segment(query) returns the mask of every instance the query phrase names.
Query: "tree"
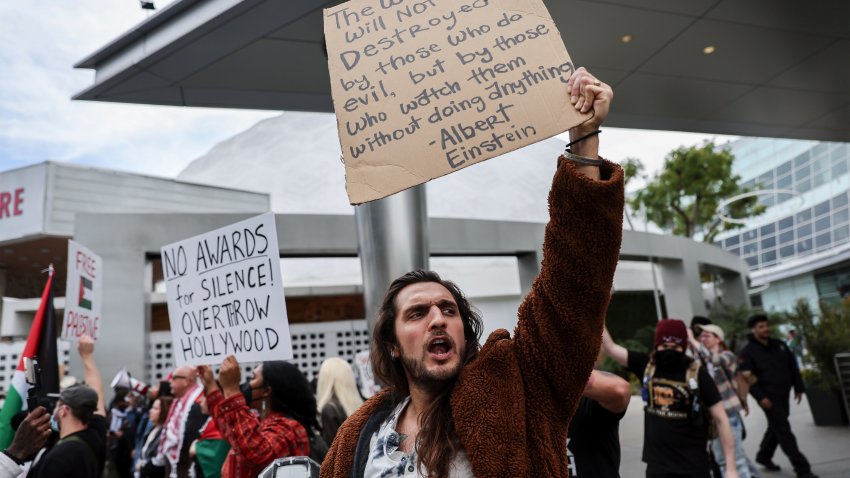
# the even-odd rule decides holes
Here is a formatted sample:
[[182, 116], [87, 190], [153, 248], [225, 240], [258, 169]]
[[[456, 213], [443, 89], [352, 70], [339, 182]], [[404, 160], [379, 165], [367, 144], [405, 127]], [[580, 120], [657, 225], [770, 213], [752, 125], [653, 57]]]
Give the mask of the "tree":
[[629, 203], [635, 209], [644, 208], [647, 219], [674, 234], [691, 238], [700, 235], [704, 242], [713, 242], [718, 233], [744, 226], [721, 220], [718, 212], [735, 219], [741, 219], [761, 214], [766, 208], [759, 204], [756, 197], [749, 197], [735, 201], [727, 206], [725, 211], [717, 211], [721, 201], [751, 190], [739, 186], [740, 177], [732, 173], [733, 156], [729, 150], [716, 147], [713, 142], [706, 142], [701, 146], [681, 147], [668, 154], [661, 172], [656, 174], [643, 190], [639, 191]]

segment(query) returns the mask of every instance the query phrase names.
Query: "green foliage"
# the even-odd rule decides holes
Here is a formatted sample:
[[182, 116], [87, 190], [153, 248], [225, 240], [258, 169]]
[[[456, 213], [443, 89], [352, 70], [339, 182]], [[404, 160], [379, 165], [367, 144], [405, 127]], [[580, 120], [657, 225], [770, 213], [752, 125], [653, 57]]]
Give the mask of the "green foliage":
[[[733, 156], [729, 150], [718, 148], [710, 141], [701, 146], [681, 147], [668, 154], [661, 172], [657, 173], [644, 189], [636, 194], [630, 202], [632, 209], [644, 208], [648, 220], [676, 235], [691, 237], [701, 233], [703, 242], [712, 242], [718, 233], [743, 226], [723, 221], [717, 215], [719, 205], [723, 200], [750, 190], [739, 185], [740, 177], [732, 173]], [[755, 216], [762, 213], [765, 208], [757, 202], [757, 198], [751, 197], [732, 202], [726, 209], [725, 215], [732, 218], [739, 219]], [[636, 169], [634, 174], [639, 174], [640, 170]]]
[[784, 314], [791, 325], [802, 335], [808, 354], [804, 356], [804, 363], [811, 368], [803, 375], [809, 384], [818, 383], [831, 388], [839, 386], [834, 364], [834, 354], [850, 351], [850, 304], [832, 304], [824, 302], [820, 303], [821, 317], [816, 317], [806, 299], [802, 299], [797, 302], [794, 312]]
[[645, 167], [639, 159], [635, 158], [627, 158], [620, 164], [624, 172], [624, 183], [626, 188], [632, 179], [636, 178], [642, 178]]

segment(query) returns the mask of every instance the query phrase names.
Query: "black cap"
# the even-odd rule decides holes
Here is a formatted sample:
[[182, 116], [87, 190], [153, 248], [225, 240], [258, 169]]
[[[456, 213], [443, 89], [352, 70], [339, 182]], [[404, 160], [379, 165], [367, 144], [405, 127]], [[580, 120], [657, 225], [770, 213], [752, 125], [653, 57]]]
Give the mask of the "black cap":
[[750, 328], [754, 327], [757, 323], [762, 322], [766, 322], [768, 321], [768, 317], [766, 315], [762, 314], [756, 314], [748, 318], [747, 325]]
[[86, 417], [90, 416], [96, 411], [98, 403], [98, 395], [92, 388], [86, 385], [75, 385], [66, 389], [59, 394], [59, 401], [69, 406], [75, 413], [80, 413]]

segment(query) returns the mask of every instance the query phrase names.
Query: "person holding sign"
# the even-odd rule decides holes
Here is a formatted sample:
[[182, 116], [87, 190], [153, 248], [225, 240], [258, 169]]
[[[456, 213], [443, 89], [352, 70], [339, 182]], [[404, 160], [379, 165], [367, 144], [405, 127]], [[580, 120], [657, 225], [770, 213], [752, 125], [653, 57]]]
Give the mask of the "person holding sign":
[[376, 322], [371, 343], [371, 357], [375, 374], [390, 387], [367, 401], [340, 428], [321, 470], [322, 478], [397, 476], [412, 477], [490, 477], [569, 476], [565, 447], [569, 423], [588, 380], [600, 345], [603, 324], [621, 244], [624, 195], [622, 169], [598, 157], [598, 129], [607, 117], [614, 91], [581, 67], [567, 83], [568, 108], [595, 113], [590, 120], [570, 130], [573, 149], [560, 157], [549, 196], [550, 220], [546, 228], [541, 270], [518, 312], [519, 322], [513, 337], [503, 328], [492, 333], [482, 348], [479, 344], [482, 322], [458, 286], [429, 271], [412, 271], [395, 280], [389, 287]]
[[[222, 363], [219, 371], [217, 384], [210, 367], [202, 365], [198, 368], [204, 387], [208, 407], [216, 425], [231, 447], [223, 466], [221, 477], [226, 478], [255, 478], [272, 460], [289, 456], [308, 456], [311, 452], [308, 431], [316, 422], [316, 402], [305, 377], [294, 364], [282, 361], [267, 361], [256, 367], [249, 381], [240, 385], [240, 367], [234, 356], [228, 356]], [[259, 418], [252, 412], [251, 408], [259, 412]]]

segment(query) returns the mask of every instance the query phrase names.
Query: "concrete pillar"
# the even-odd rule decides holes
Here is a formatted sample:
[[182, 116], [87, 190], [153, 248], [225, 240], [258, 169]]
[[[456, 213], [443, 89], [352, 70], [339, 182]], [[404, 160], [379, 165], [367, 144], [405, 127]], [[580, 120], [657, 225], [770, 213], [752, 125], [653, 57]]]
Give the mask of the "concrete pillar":
[[426, 193], [424, 185], [420, 185], [385, 198], [354, 207], [358, 239], [359, 255], [362, 269], [366, 317], [370, 331], [374, 324], [377, 312], [389, 285], [394, 279], [414, 269], [427, 269], [429, 260]]
[[[100, 336], [95, 347], [95, 359], [103, 379], [107, 400], [113, 395], [108, 388], [113, 377], [122, 367], [126, 367], [132, 376], [142, 381], [146, 380], [146, 364], [149, 327], [146, 322], [146, 293], [149, 288], [145, 283], [147, 262], [144, 251], [134, 244], [129, 244], [117, 239], [113, 240], [115, 233], [106, 221], [97, 228], [79, 228], [74, 238], [102, 257], [103, 263], [104, 288]], [[70, 365], [72, 374], [80, 380], [83, 376], [82, 365], [76, 350], [72, 347]]]
[[684, 260], [670, 259], [660, 259], [658, 264], [661, 271], [664, 288], [666, 308], [669, 318], [677, 318], [689, 323], [693, 315], [706, 315], [707, 313], [702, 293], [699, 263], [685, 258]]
[[2, 317], [2, 299], [5, 295], [5, 291], [7, 286], [7, 269], [3, 268], [0, 268], [0, 317]]
[[741, 273], [729, 272], [720, 274], [720, 282], [718, 285], [721, 296], [722, 295], [724, 304], [734, 306], [750, 306], [749, 296], [745, 278]]

